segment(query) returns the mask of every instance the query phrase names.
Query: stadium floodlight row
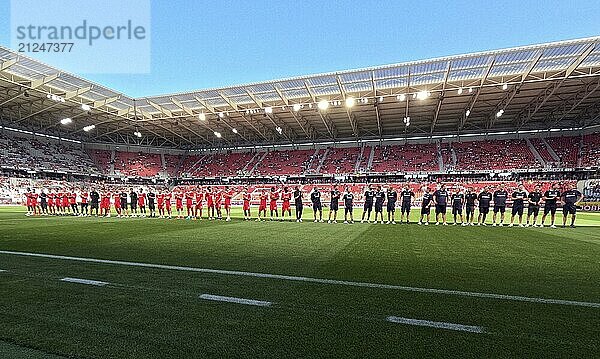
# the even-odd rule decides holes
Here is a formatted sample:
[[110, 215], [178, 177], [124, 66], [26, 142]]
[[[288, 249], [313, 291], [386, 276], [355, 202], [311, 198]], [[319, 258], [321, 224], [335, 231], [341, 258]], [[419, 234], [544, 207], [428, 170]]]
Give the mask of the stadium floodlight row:
[[[74, 216], [96, 216], [111, 217], [111, 206], [118, 218], [137, 217], [191, 219], [202, 219], [204, 204], [206, 200], [206, 219], [231, 221], [232, 198], [237, 195], [241, 197], [244, 220], [251, 220], [252, 194], [247, 187], [237, 193], [229, 187], [212, 189], [209, 185], [206, 189], [199, 186], [192, 190], [157, 191], [151, 188], [146, 192], [142, 189], [135, 191], [132, 187], [128, 193], [125, 189], [115, 192], [105, 191], [100, 193], [94, 188], [77, 192], [64, 189], [42, 190], [38, 193], [29, 189], [24, 195], [28, 209], [27, 216], [69, 215]], [[449, 191], [443, 182], [432, 192], [429, 186], [425, 186], [420, 201], [420, 218], [418, 224], [429, 225], [431, 208], [435, 209], [435, 224], [447, 225], [446, 213], [450, 208], [454, 225], [486, 225], [487, 216], [493, 207], [493, 226], [505, 224], [505, 213], [509, 203], [512, 208], [509, 227], [516, 223], [521, 227], [536, 226], [542, 204], [544, 209], [540, 226], [544, 226], [546, 216], [551, 215], [551, 227], [555, 228], [555, 213], [562, 202], [564, 228], [569, 214], [571, 218], [570, 226], [574, 228], [577, 209], [584, 196], [573, 184], [561, 193], [557, 182], [544, 192], [538, 183], [529, 193], [522, 183], [510, 194], [505, 184], [500, 184], [493, 193], [487, 185], [479, 194], [471, 186]], [[395, 212], [399, 206], [401, 213], [400, 222], [409, 223], [409, 217], [416, 198], [415, 192], [406, 185], [399, 194], [394, 185], [385, 186], [369, 186], [363, 195], [363, 208], [361, 223], [371, 223], [371, 214], [374, 213], [374, 223], [396, 224]], [[295, 222], [303, 222], [304, 193], [299, 186], [278, 188], [274, 186], [269, 190], [263, 188], [259, 195], [258, 213], [256, 221], [273, 220], [292, 220], [292, 202], [295, 208]], [[341, 201], [344, 208], [344, 224], [354, 223], [355, 194], [350, 186], [345, 186], [343, 192], [334, 184], [330, 192], [328, 223], [337, 223], [337, 213]], [[314, 222], [324, 222], [322, 196], [318, 186], [314, 186], [308, 195], [313, 212]], [[523, 219], [525, 207], [529, 210], [524, 224]], [[479, 216], [475, 217], [475, 208], [479, 209]], [[174, 200], [175, 212], [171, 209]]]

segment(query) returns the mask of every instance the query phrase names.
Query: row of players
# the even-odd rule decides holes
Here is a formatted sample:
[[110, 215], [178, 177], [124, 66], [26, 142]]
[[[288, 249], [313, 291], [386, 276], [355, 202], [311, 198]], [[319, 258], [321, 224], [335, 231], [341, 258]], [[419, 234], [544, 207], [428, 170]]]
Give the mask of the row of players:
[[[194, 191], [175, 191], [155, 194], [151, 189], [147, 194], [144, 190], [114, 193], [93, 190], [88, 193], [83, 190], [79, 192], [54, 190], [49, 192], [30, 190], [25, 194], [28, 208], [28, 215], [92, 215], [109, 217], [112, 203], [118, 217], [147, 216], [146, 205], [149, 217], [173, 218], [172, 200], [175, 200], [176, 218], [201, 219], [205, 200], [209, 220], [223, 218], [222, 207], [225, 211], [225, 220], [230, 221], [231, 200], [236, 193], [228, 188], [214, 191], [209, 186], [204, 189], [199, 187]], [[492, 193], [487, 186], [478, 194], [471, 187], [450, 193], [442, 183], [434, 192], [427, 186], [421, 198], [420, 224], [429, 225], [431, 208], [435, 209], [435, 224], [447, 225], [446, 214], [448, 206], [452, 209], [453, 224], [472, 225], [486, 225], [487, 216], [493, 207], [492, 226], [504, 225], [507, 203], [513, 202], [509, 227], [513, 226], [517, 218], [519, 226], [538, 226], [537, 220], [542, 204], [544, 208], [540, 226], [544, 226], [547, 215], [551, 217], [550, 227], [555, 228], [555, 215], [560, 203], [563, 210], [563, 227], [571, 215], [570, 225], [574, 227], [578, 203], [583, 199], [583, 195], [574, 187], [561, 193], [557, 184], [542, 194], [539, 184], [532, 192], [527, 192], [522, 184], [510, 194], [503, 185]], [[399, 221], [409, 223], [409, 216], [416, 199], [415, 193], [406, 186], [399, 195], [393, 186], [386, 188], [369, 186], [363, 195], [364, 203], [361, 223], [370, 223], [373, 211], [375, 222], [395, 224], [395, 215], [398, 199], [400, 199], [401, 217]], [[271, 220], [292, 218], [291, 201], [295, 204], [296, 221], [301, 222], [304, 203], [304, 194], [297, 185], [292, 193], [287, 186], [280, 190], [273, 186], [270, 191], [264, 189], [260, 192], [257, 222], [267, 218], [267, 200]], [[355, 196], [347, 186], [343, 193], [335, 185], [330, 193], [329, 215], [328, 223], [336, 223], [340, 199], [344, 206], [344, 223], [354, 223], [353, 210]], [[316, 185], [310, 193], [314, 222], [323, 222], [321, 192]], [[250, 211], [252, 197], [247, 188], [242, 193], [244, 220], [252, 219]], [[528, 210], [525, 224], [523, 218], [526, 203]], [[281, 217], [279, 217], [278, 203], [281, 199]], [[384, 221], [384, 205], [388, 215]], [[475, 208], [480, 214], [475, 218]]]

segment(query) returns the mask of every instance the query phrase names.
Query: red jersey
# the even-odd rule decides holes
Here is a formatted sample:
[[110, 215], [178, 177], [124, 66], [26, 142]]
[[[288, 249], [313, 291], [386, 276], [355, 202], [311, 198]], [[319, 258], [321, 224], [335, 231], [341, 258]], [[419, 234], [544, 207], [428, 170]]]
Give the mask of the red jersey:
[[146, 193], [141, 193], [139, 194], [138, 195], [138, 205], [141, 206], [145, 206]]
[[166, 207], [169, 209], [171, 208], [171, 202], [172, 196], [169, 192], [168, 194], [165, 194], [164, 197]]
[[[115, 193], [114, 195], [113, 193], [114, 207], [117, 208], [121, 208], [120, 205], [120, 195], [119, 193]], [[83, 197], [83, 194], [82, 195]]]
[[270, 198], [271, 202], [274, 202], [278, 200], [279, 198], [279, 192], [271, 192], [270, 194]]
[[163, 208], [164, 207], [165, 195], [163, 194], [158, 194], [157, 197], [157, 203], [159, 208]]
[[76, 200], [77, 196], [76, 193], [70, 193], [69, 196], [69, 204], [76, 204]]
[[86, 192], [82, 192], [80, 195], [81, 199], [81, 203], [82, 203], [86, 204], [88, 201], [88, 193]]
[[243, 196], [243, 209], [245, 210], [249, 210], [250, 208], [251, 195], [248, 193], [244, 193]]
[[193, 192], [187, 192], [185, 195], [186, 202], [186, 206], [188, 207], [192, 207], [194, 198], [195, 198], [195, 193]]
[[265, 194], [261, 194], [260, 197], [260, 205], [261, 207], [264, 206], [266, 207], [266, 204], [268, 196]]
[[69, 194], [67, 193], [63, 193], [62, 196], [62, 203], [63, 207], [68, 207], [69, 205]]
[[54, 206], [54, 194], [52, 193], [48, 193], [47, 196], [48, 206], [50, 206], [50, 207]]
[[31, 206], [32, 204], [32, 193], [28, 192], [25, 194], [26, 200], [26, 204], [27, 206]]
[[223, 194], [224, 193], [220, 191], [215, 194], [215, 203], [216, 205], [220, 205], [222, 200]]
[[182, 208], [183, 206], [183, 197], [184, 197], [182, 193], [177, 193], [175, 194], [176, 206], [178, 208]]
[[230, 207], [231, 205], [232, 193], [229, 191], [226, 192], [225, 191], [223, 195], [224, 199], [224, 203], [225, 207]]
[[36, 206], [37, 204], [38, 196], [40, 196], [36, 193], [32, 193], [31, 196], [31, 204], [32, 206]]
[[196, 203], [200, 205], [202, 204], [204, 198], [204, 194], [201, 192], [196, 192], [195, 196], [196, 200]]
[[281, 198], [285, 204], [285, 202], [289, 203], [291, 199], [292, 195], [291, 192], [283, 192], [281, 196]]

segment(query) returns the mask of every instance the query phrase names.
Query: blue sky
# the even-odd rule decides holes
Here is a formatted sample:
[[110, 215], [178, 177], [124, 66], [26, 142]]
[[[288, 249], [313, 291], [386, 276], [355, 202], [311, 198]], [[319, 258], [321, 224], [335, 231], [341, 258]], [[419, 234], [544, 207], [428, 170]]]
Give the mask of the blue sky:
[[[135, 97], [209, 88], [302, 75], [385, 64], [544, 42], [600, 35], [598, 16], [600, 5], [598, 1], [383, 1], [260, 1], [215, 1], [211, 0], [193, 1], [173, 0], [169, 1], [152, 1], [152, 42], [151, 73], [142, 75], [80, 74], [84, 77]], [[9, 16], [0, 16], [0, 44], [9, 46]], [[9, 14], [9, 0], [0, 0], [0, 14]]]

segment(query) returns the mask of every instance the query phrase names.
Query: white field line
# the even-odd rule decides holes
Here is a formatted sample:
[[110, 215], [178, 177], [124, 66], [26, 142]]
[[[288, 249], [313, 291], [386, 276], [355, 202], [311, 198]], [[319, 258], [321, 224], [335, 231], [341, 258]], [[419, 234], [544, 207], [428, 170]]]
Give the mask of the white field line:
[[0, 269], [0, 272], [6, 272], [6, 270]]
[[348, 286], [381, 289], [396, 290], [411, 292], [483, 298], [512, 301], [584, 307], [600, 308], [600, 303], [558, 299], [543, 298], [509, 295], [490, 293], [472, 292], [456, 290], [414, 287], [396, 285], [362, 282], [295, 276], [239, 271], [201, 268], [169, 265], [154, 264], [124, 261], [99, 259], [24, 252], [8, 251], [0, 250], [0, 254], [67, 260], [92, 263], [97, 263], [149, 268], [194, 272], [239, 276], [253, 277], [323, 284]]
[[67, 278], [62, 278], [61, 281], [65, 282], [83, 284], [97, 286], [104, 286], [109, 284], [108, 282], [104, 282], [100, 281], [75, 278], [65, 277]]
[[259, 306], [264, 307], [268, 307], [272, 305], [272, 302], [257, 300], [240, 298], [215, 295], [207, 294], [203, 294], [198, 297], [205, 300], [225, 302], [232, 303], [248, 305]]
[[479, 326], [475, 326], [459, 324], [433, 321], [407, 318], [391, 316], [385, 318], [388, 322], [411, 325], [429, 327], [441, 329], [460, 331], [470, 332], [475, 333], [485, 333], [484, 327]]

